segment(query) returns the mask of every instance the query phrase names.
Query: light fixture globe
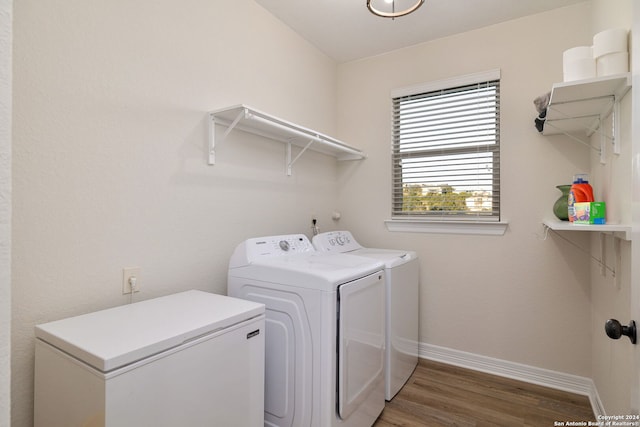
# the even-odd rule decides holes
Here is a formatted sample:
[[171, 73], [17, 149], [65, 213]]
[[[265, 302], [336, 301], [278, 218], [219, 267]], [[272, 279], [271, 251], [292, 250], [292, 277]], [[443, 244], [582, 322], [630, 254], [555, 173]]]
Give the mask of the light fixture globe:
[[[400, 0], [366, 0], [367, 7], [371, 13], [378, 16], [388, 18], [394, 18], [406, 15], [411, 13], [418, 9], [423, 4], [425, 0], [412, 0], [411, 2]], [[401, 10], [396, 10], [396, 3], [399, 3], [402, 8]], [[384, 3], [384, 4], [389, 5], [385, 8], [379, 6]], [[406, 7], [406, 3], [410, 3], [410, 7]]]

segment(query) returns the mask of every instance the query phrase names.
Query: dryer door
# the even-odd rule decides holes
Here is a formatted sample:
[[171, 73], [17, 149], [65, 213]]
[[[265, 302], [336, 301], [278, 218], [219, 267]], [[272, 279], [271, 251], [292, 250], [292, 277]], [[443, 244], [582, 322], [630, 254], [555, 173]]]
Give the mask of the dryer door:
[[339, 308], [338, 331], [338, 410], [340, 418], [345, 419], [358, 409], [363, 409], [375, 419], [384, 407], [384, 322], [385, 310], [384, 273], [382, 271], [342, 285], [338, 289], [338, 302]]

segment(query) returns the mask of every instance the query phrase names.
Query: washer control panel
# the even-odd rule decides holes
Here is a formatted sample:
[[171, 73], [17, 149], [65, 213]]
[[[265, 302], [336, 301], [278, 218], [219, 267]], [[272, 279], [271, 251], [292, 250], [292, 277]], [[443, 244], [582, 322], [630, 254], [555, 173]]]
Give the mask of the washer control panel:
[[333, 252], [338, 253], [347, 252], [363, 248], [353, 237], [349, 231], [334, 231], [332, 232], [327, 232], [319, 234], [313, 237], [313, 244], [316, 250], [323, 252]]
[[299, 235], [291, 235], [271, 236], [260, 238], [249, 239], [247, 242], [249, 259], [255, 259], [259, 257], [279, 256], [298, 253], [311, 252], [316, 251], [306, 235]]

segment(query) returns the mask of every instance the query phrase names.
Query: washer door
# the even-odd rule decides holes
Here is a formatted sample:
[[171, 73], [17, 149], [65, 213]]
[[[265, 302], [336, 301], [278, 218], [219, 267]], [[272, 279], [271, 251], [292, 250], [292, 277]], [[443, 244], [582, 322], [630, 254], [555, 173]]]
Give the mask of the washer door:
[[385, 279], [382, 271], [342, 285], [338, 289], [338, 385], [337, 407], [340, 418], [345, 419], [362, 406], [370, 409], [379, 407], [380, 412], [384, 406], [384, 361]]

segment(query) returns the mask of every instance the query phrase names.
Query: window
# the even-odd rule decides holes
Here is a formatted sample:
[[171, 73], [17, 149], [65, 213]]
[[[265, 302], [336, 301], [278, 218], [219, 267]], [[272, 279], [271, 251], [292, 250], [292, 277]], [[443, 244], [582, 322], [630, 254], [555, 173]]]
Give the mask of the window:
[[392, 93], [393, 111], [393, 183], [392, 218], [397, 219], [468, 220], [483, 222], [500, 221], [500, 70], [493, 71], [395, 91]]

